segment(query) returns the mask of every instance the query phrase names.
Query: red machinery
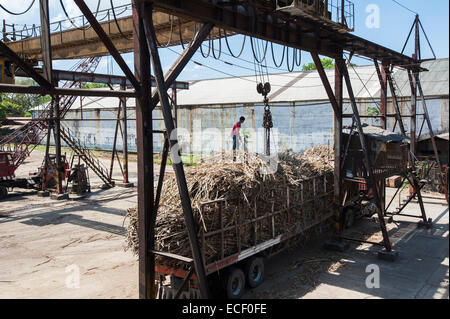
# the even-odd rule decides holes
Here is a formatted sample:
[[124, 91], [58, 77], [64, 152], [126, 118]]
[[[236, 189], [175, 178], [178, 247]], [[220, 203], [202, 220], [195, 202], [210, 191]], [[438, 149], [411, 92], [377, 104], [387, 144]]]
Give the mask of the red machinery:
[[[57, 171], [56, 154], [49, 154], [48, 157], [47, 167], [47, 171], [45, 174], [45, 159], [44, 159], [42, 166], [38, 168], [38, 171], [30, 176], [34, 183], [34, 187], [41, 190], [43, 189], [43, 184], [45, 184], [45, 188], [51, 188], [57, 186], [57, 181], [56, 179], [57, 175]], [[71, 171], [70, 167], [65, 155], [61, 155], [61, 163], [63, 163], [63, 169], [61, 173], [61, 178], [63, 181], [69, 178]]]
[[11, 152], [0, 152], [0, 199], [6, 197], [8, 193], [8, 189], [11, 189], [16, 187], [23, 188], [27, 188], [28, 184], [26, 179], [16, 179], [15, 174], [15, 167], [13, 161]]

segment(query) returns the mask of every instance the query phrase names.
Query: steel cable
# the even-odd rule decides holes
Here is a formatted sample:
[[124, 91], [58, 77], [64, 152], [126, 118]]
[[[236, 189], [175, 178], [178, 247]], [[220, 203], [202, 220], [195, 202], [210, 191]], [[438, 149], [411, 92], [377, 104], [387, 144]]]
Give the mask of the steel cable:
[[[300, 67], [302, 62], [302, 51], [297, 49], [296, 48], [294, 52], [295, 54], [295, 60], [294, 58], [296, 66]], [[298, 61], [297, 58], [297, 54], [298, 54], [300, 58]]]
[[213, 56], [216, 60], [220, 59], [220, 58], [222, 54], [222, 50], [221, 37], [220, 28], [218, 29], [219, 31], [219, 51], [218, 49], [219, 53], [218, 56], [216, 56], [214, 46], [214, 39], [210, 40], [212, 41], [212, 50]]
[[0, 7], [8, 13], [12, 15], [22, 15], [26, 13], [31, 9], [35, 2], [35, 0], [32, 0], [32, 1], [29, 7], [22, 12], [19, 13], [13, 12], [4, 7], [1, 3], [0, 6]]
[[[289, 64], [289, 48], [287, 48], [286, 53], [286, 64], [289, 72], [292, 72], [294, 70], [295, 64], [295, 55], [293, 52], [293, 57], [292, 66], [290, 69]], [[295, 48], [294, 51], [295, 53]]]
[[258, 60], [258, 57], [257, 59], [256, 55], [253, 42], [253, 37], [250, 37], [251, 46], [254, 58], [257, 61], [255, 62], [261, 63], [263, 62], [266, 56], [268, 45], [268, 41], [266, 41], [266, 45], [264, 50], [264, 54], [262, 58], [260, 59], [262, 60]]
[[117, 20], [117, 19], [113, 3], [113, 0], [110, 0], [111, 8], [113, 15], [114, 20], [118, 30], [122, 37], [127, 40], [131, 40], [133, 38], [128, 38], [128, 37], [124, 35], [121, 29]]
[[274, 65], [278, 68], [280, 68], [282, 65], [284, 61], [285, 52], [286, 48], [286, 46], [283, 46], [283, 50], [282, 57], [280, 64], [277, 64], [275, 60], [274, 52], [273, 47], [273, 42], [271, 42], [271, 48], [272, 58]]
[[238, 55], [234, 55], [231, 49], [228, 41], [228, 37], [226, 33], [226, 31], [224, 28], [223, 33], [224, 31], [224, 36], [226, 44], [230, 53], [234, 58], [238, 58], [242, 55], [245, 45], [246, 39], [246, 35], [244, 35], [244, 37], [241, 49]]

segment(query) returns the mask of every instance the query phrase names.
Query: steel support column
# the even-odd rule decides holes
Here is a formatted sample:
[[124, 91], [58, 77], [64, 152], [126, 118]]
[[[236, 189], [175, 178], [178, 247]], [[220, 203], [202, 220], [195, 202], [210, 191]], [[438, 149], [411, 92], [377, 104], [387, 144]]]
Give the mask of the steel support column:
[[386, 117], [387, 109], [387, 85], [388, 87], [387, 79], [387, 75], [385, 65], [384, 66], [383, 64], [381, 69], [380, 67], [377, 60], [374, 60], [374, 63], [379, 80], [380, 84], [380, 127], [385, 130], [386, 130], [387, 126], [387, 115]]
[[117, 139], [120, 123], [121, 109], [121, 103], [120, 101], [117, 113], [116, 125], [115, 128], [113, 142], [113, 147], [111, 157], [110, 170], [109, 175], [109, 179], [112, 180], [113, 178], [113, 174], [114, 160], [117, 155]]
[[320, 59], [318, 53], [311, 53], [312, 57], [317, 69], [323, 85], [326, 91], [334, 112], [334, 152], [335, 156], [334, 161], [334, 204], [336, 211], [335, 220], [336, 236], [339, 240], [342, 234], [343, 226], [341, 221], [343, 212], [342, 207], [344, 203], [342, 203], [342, 194], [343, 180], [341, 167], [342, 155], [342, 123], [343, 101], [343, 96], [342, 92], [343, 88], [342, 74], [336, 63], [335, 70], [335, 88], [334, 93]]
[[344, 77], [353, 112], [360, 141], [364, 156], [364, 162], [366, 167], [367, 181], [368, 189], [372, 188], [374, 195], [375, 204], [380, 226], [383, 235], [384, 247], [389, 253], [392, 249], [387, 231], [385, 222], [384, 217], [381, 210], [381, 201], [380, 194], [375, 178], [371, 161], [369, 156], [366, 139], [363, 131], [358, 109], [352, 86], [351, 80], [346, 66], [344, 61], [337, 60], [336, 62], [340, 68], [341, 71]]
[[60, 107], [59, 103], [61, 98], [58, 96], [53, 96], [54, 104], [54, 110], [55, 114], [54, 127], [55, 152], [56, 158], [56, 167], [57, 165], [56, 174], [56, 193], [60, 195], [64, 193], [64, 190], [62, 186], [62, 175], [64, 172], [64, 166], [61, 160], [61, 136]]
[[[200, 291], [203, 298], [209, 298], [209, 291], [206, 277], [206, 273], [200, 247], [197, 236], [197, 229], [193, 214], [191, 203], [182, 161], [178, 154], [171, 153], [173, 163], [173, 167], [177, 180], [182, 207], [184, 215], [193, 257], [196, 272], [199, 284]], [[167, 91], [167, 87], [165, 82], [157, 47], [155, 30], [154, 29], [152, 15], [152, 5], [146, 5], [143, 12], [145, 23], [145, 33], [152, 60], [153, 69], [155, 73], [155, 77], [157, 84], [157, 88], [165, 123], [171, 149], [178, 144], [175, 128]]]
[[[343, 228], [344, 226], [342, 222], [343, 214], [343, 192], [344, 177], [342, 173], [343, 149], [343, 140], [342, 136], [343, 122], [343, 75], [339, 67], [338, 68], [339, 63], [335, 63], [335, 93], [336, 107], [334, 119], [334, 170], [334, 202], [338, 208], [336, 211], [336, 219], [337, 223], [336, 228], [338, 237], [342, 237]], [[344, 63], [343, 57], [340, 61], [340, 63]]]
[[[53, 79], [52, 66], [52, 59], [50, 31], [49, 4], [49, 0], [40, 0], [41, 37], [41, 43], [43, 55], [43, 71], [44, 77], [51, 85], [53, 87], [58, 85]], [[60, 99], [58, 95], [52, 95], [53, 116], [55, 117], [53, 123], [54, 143], [55, 141], [56, 169], [55, 175], [56, 181], [56, 193], [61, 195], [64, 191], [62, 185], [62, 175], [64, 168], [61, 159], [61, 154], [60, 115], [60, 107], [59, 103]], [[43, 169], [48, 170], [48, 164]], [[50, 128], [48, 133], [50, 135]], [[48, 145], [46, 149], [50, 148]]]
[[[382, 64], [381, 70], [377, 61], [375, 58], [374, 63], [376, 69], [380, 84], [380, 125], [382, 129], [387, 130], [387, 115], [386, 117], [387, 109], [387, 89], [388, 85], [387, 80], [387, 74], [386, 69], [387, 65]], [[381, 209], [383, 216], [386, 214], [386, 180], [384, 179], [379, 182], [381, 202]]]
[[[122, 131], [123, 151], [122, 155], [123, 163], [123, 183], [125, 184], [129, 184], [128, 163], [128, 145], [127, 136], [128, 138], [127, 129], [127, 109], [126, 98], [121, 98], [120, 101], [121, 101], [122, 115], [123, 120], [122, 121]], [[126, 89], [125, 85], [121, 85], [121, 90], [125, 90]]]
[[155, 256], [149, 252], [154, 249], [154, 232], [155, 216], [153, 207], [154, 201], [153, 145], [152, 126], [152, 107], [150, 97], [150, 57], [145, 38], [144, 23], [138, 12], [139, 6], [137, 0], [133, 0], [133, 18], [134, 30], [133, 34], [134, 46], [134, 63], [136, 79], [141, 82], [141, 96], [136, 99], [136, 123], [138, 166], [138, 212], [139, 260], [139, 298], [156, 298], [155, 271]]
[[417, 103], [417, 84], [415, 80], [412, 78], [415, 78], [417, 73], [411, 74], [411, 71], [408, 71], [409, 80], [411, 89], [410, 117], [410, 150], [413, 155], [412, 161], [414, 162], [414, 157], [418, 156], [417, 155], [416, 146], [417, 146], [416, 135], [416, 125]]
[[395, 111], [395, 117], [397, 122], [398, 122], [402, 135], [407, 136], [407, 135], [403, 121], [400, 106], [398, 101], [397, 96], [393, 82], [392, 76], [390, 71], [389, 71], [388, 67], [383, 65], [383, 67], [385, 70], [387, 78], [387, 82], [388, 82], [391, 93], [393, 104]]

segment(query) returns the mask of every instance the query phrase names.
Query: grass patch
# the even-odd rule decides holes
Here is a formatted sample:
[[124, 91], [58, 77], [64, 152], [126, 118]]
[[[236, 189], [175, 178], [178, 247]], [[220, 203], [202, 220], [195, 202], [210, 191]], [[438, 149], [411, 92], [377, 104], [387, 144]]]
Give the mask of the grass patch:
[[[188, 166], [186, 167], [198, 165], [197, 164], [202, 156], [194, 154], [190, 154], [188, 155], [182, 155], [181, 159], [183, 163], [183, 166]], [[162, 161], [162, 151], [161, 153], [157, 153], [153, 155], [154, 163], [160, 165]], [[166, 165], [171, 165], [174, 163], [171, 161], [170, 154], [167, 159]]]

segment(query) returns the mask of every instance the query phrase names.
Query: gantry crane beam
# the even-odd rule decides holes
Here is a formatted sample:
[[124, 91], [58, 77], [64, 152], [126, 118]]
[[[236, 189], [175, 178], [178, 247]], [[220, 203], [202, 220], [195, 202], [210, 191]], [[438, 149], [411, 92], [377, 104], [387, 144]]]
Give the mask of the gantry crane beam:
[[349, 33], [340, 33], [317, 22], [304, 20], [275, 10], [274, 2], [256, 0], [252, 2], [223, 1], [201, 0], [187, 0], [183, 1], [171, 0], [141, 0], [153, 4], [155, 10], [164, 12], [205, 23], [211, 23], [218, 27], [234, 32], [273, 42], [302, 50], [316, 53], [333, 58], [338, 58], [342, 49], [371, 59], [375, 59], [392, 65], [410, 68], [417, 66], [416, 61], [405, 55]]

